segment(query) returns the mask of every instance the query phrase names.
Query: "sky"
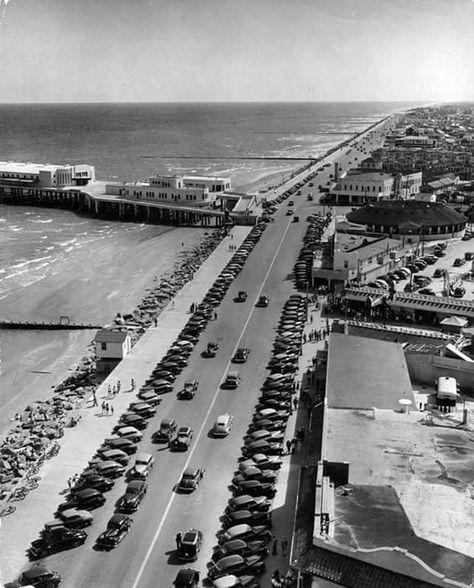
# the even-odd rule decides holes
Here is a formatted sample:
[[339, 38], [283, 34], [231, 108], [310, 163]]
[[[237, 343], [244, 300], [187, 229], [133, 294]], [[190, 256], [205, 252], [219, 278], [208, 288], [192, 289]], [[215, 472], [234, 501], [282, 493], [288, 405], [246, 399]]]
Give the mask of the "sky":
[[0, 103], [29, 102], [291, 101], [474, 101], [474, 95], [474, 0], [0, 0]]

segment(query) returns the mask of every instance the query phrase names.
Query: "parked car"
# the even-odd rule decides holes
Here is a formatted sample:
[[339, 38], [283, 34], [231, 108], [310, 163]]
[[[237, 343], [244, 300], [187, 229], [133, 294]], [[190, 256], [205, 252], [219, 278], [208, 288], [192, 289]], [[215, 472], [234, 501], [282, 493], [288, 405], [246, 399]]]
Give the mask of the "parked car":
[[138, 398], [142, 400], [152, 406], [156, 406], [160, 404], [162, 400], [163, 399], [152, 390], [141, 390], [138, 394]]
[[151, 405], [146, 402], [142, 401], [137, 401], [131, 403], [128, 408], [129, 411], [133, 411], [138, 415], [142, 417], [147, 419], [153, 417], [156, 413], [156, 407]]
[[279, 469], [282, 464], [282, 458], [275, 456], [269, 456], [262, 454], [254, 454], [250, 459], [244, 460], [239, 463], [239, 470], [244, 471], [247, 467], [255, 466], [263, 470], [272, 470]]
[[167, 418], [162, 420], [160, 424], [160, 429], [152, 434], [152, 442], [163, 442], [168, 443], [173, 436], [177, 428], [176, 420]]
[[176, 435], [175, 439], [170, 443], [170, 448], [175, 451], [185, 451], [189, 448], [193, 435], [193, 430], [189, 427], [185, 426], [179, 428]]
[[64, 526], [61, 526], [44, 535], [40, 539], [33, 541], [29, 549], [29, 554], [32, 559], [41, 559], [53, 553], [76, 547], [83, 544], [87, 538], [87, 534], [84, 530], [71, 529]]
[[265, 570], [265, 564], [261, 557], [254, 555], [244, 559], [241, 555], [234, 554], [225, 557], [209, 568], [208, 575], [210, 579], [215, 579], [228, 574], [238, 574], [251, 573], [257, 575], [262, 574]]
[[[119, 449], [115, 449], [99, 448], [97, 452], [99, 458], [97, 459], [104, 461], [114, 461], [124, 466], [127, 466], [129, 461], [129, 455], [123, 451]], [[94, 463], [98, 463], [101, 461], [97, 461]]]
[[465, 261], [465, 259], [463, 258], [456, 258], [453, 263], [453, 266], [458, 267], [464, 265]]
[[102, 461], [92, 464], [94, 465], [90, 468], [98, 474], [105, 477], [114, 479], [119, 477], [124, 474], [125, 470], [125, 466], [113, 460], [105, 460], [107, 461]]
[[60, 521], [65, 527], [72, 529], [81, 529], [90, 526], [92, 523], [94, 518], [92, 514], [87, 510], [83, 510], [75, 508], [71, 508], [66, 510], [59, 513], [58, 514]]
[[146, 428], [148, 424], [147, 420], [143, 417], [131, 411], [127, 411], [121, 415], [118, 425], [114, 428], [114, 432], [122, 426], [130, 426], [135, 428], [139, 430], [142, 430]]
[[97, 547], [104, 549], [109, 549], [117, 546], [128, 533], [131, 527], [132, 520], [129, 516], [122, 514], [114, 514], [108, 522], [106, 530], [97, 538], [96, 543]]
[[268, 470], [263, 470], [254, 466], [249, 466], [238, 474], [233, 478], [232, 483], [238, 485], [242, 482], [246, 480], [256, 480], [260, 482], [265, 482], [276, 483], [276, 475], [274, 471]]
[[172, 585], [176, 588], [198, 588], [200, 579], [200, 575], [199, 571], [190, 568], [180, 569]]
[[187, 467], [183, 473], [177, 489], [179, 492], [188, 493], [192, 492], [196, 490], [205, 473], [204, 469], [201, 468]]
[[43, 566], [35, 566], [22, 572], [16, 580], [5, 585], [5, 588], [36, 587], [34, 588], [55, 588], [61, 583], [61, 577], [57, 571], [50, 570]]
[[237, 554], [246, 557], [253, 555], [257, 555], [264, 558], [269, 552], [267, 544], [264, 540], [245, 541], [240, 539], [235, 539], [225, 543], [216, 549], [211, 559], [215, 562], [229, 555]]
[[136, 445], [131, 440], [123, 438], [117, 437], [105, 441], [101, 448], [106, 447], [114, 449], [120, 449], [129, 455], [136, 453], [137, 449]]
[[226, 513], [228, 513], [239, 510], [245, 510], [253, 512], [268, 512], [271, 508], [271, 502], [264, 497], [253, 497], [249, 495], [242, 495], [230, 499], [226, 508]]
[[132, 480], [127, 485], [125, 493], [119, 500], [118, 506], [118, 510], [123, 513], [128, 513], [135, 512], [139, 507], [147, 491], [147, 483], [142, 480]]
[[137, 429], [133, 427], [129, 426], [125, 426], [117, 429], [116, 434], [120, 437], [129, 439], [133, 442], [138, 442], [142, 440], [143, 434]]
[[81, 510], [89, 510], [97, 508], [101, 506], [105, 503], [106, 499], [101, 493], [94, 489], [90, 488], [86, 488], [74, 494], [68, 502], [60, 504], [57, 511], [58, 513], [73, 508], [77, 508]]
[[83, 477], [82, 475], [74, 486], [71, 491], [74, 493], [86, 488], [92, 488], [98, 490], [100, 493], [110, 491], [114, 484], [113, 480], [97, 473], [93, 470], [90, 475]]
[[269, 498], [273, 498], [276, 493], [275, 482], [263, 482], [255, 480], [244, 480], [234, 484], [236, 496], [245, 494], [256, 497], [259, 496], [263, 496]]

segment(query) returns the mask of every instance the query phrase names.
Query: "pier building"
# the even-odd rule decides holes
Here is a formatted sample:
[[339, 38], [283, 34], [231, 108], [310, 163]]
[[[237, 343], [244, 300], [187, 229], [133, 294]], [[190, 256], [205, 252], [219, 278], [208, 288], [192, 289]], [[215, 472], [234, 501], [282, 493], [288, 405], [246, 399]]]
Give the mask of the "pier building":
[[72, 165], [40, 164], [32, 163], [0, 162], [0, 181], [3, 183], [9, 183], [12, 185], [26, 185], [35, 186], [39, 188], [61, 188], [71, 186], [83, 186], [95, 180], [95, 167], [86, 164]]
[[97, 371], [107, 373], [113, 370], [118, 364], [131, 350], [131, 339], [126, 330], [108, 329], [100, 329], [97, 333], [94, 339]]

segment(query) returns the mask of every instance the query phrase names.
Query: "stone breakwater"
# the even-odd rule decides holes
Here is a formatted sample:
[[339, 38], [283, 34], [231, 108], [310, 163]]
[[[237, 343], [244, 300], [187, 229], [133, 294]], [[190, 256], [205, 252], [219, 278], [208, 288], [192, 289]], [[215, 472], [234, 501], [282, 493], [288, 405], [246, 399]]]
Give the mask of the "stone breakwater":
[[[94, 345], [91, 341], [85, 354], [71, 375], [53, 389], [53, 397], [43, 401], [34, 401], [21, 412], [15, 415], [12, 427], [0, 445], [0, 502], [11, 496], [26, 476], [37, 472], [44, 458], [52, 455], [50, 449], [55, 444], [55, 440], [63, 436], [65, 427], [74, 426], [81, 417], [81, 409], [86, 401], [93, 393], [99, 383], [95, 371]], [[117, 315], [114, 321], [116, 328], [128, 329], [134, 345], [181, 288], [192, 279], [195, 273], [220, 242], [225, 235], [224, 230], [213, 230], [205, 233], [203, 238], [198, 245], [183, 250], [170, 271], [155, 279], [157, 283], [148, 290], [136, 308], [131, 313]]]

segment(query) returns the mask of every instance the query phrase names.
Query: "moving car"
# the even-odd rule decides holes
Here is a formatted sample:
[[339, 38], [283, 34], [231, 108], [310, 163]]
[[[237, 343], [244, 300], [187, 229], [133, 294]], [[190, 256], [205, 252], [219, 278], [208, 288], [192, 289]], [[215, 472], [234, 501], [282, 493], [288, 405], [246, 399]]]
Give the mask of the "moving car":
[[120, 498], [117, 507], [120, 512], [127, 513], [135, 512], [138, 508], [147, 491], [147, 485], [145, 481], [139, 480], [133, 480], [128, 483], [125, 494]]
[[247, 360], [250, 353], [250, 349], [246, 348], [238, 348], [232, 358], [232, 363], [245, 363]]
[[177, 395], [179, 399], [190, 400], [188, 399], [193, 399], [198, 389], [199, 384], [197, 380], [187, 380], [184, 385], [183, 389], [179, 391]]
[[227, 436], [230, 432], [232, 425], [234, 421], [234, 417], [226, 413], [226, 414], [218, 416], [215, 423], [213, 427], [212, 433], [214, 437], [223, 437]]
[[108, 522], [106, 530], [96, 539], [96, 544], [99, 548], [108, 549], [115, 547], [128, 533], [131, 527], [132, 519], [124, 514], [114, 514]]
[[237, 295], [234, 299], [235, 302], [240, 303], [245, 302], [247, 299], [247, 292], [245, 291], [239, 291]]
[[187, 467], [183, 473], [177, 489], [179, 492], [188, 493], [192, 492], [197, 489], [199, 483], [203, 477], [205, 472], [203, 468], [199, 468]]
[[180, 569], [173, 583], [176, 588], [198, 588], [200, 579], [200, 575], [199, 571], [190, 568]]
[[150, 471], [154, 466], [155, 459], [151, 454], [142, 452], [137, 454], [133, 468], [130, 471], [128, 475], [129, 479], [137, 479], [146, 480], [148, 476]]
[[43, 535], [41, 539], [33, 541], [30, 547], [29, 552], [30, 557], [34, 559], [40, 559], [45, 557], [52, 553], [76, 547], [83, 544], [87, 537], [87, 533], [82, 530], [78, 530], [70, 529], [64, 526], [59, 526], [52, 530], [48, 533]]
[[193, 435], [193, 430], [189, 427], [185, 426], [179, 428], [176, 434], [176, 438], [172, 441], [171, 445], [171, 449], [175, 451], [185, 451], [189, 448]]
[[183, 535], [177, 551], [177, 556], [180, 561], [185, 561], [187, 562], [196, 561], [203, 542], [203, 533], [199, 530], [194, 528], [189, 530]]
[[267, 307], [270, 301], [268, 297], [264, 296], [260, 296], [256, 304], [257, 307]]
[[214, 358], [216, 355], [219, 348], [218, 344], [214, 342], [209, 342], [207, 345], [206, 349], [201, 353], [201, 356], [205, 358]]
[[172, 419], [163, 419], [160, 424], [160, 429], [152, 434], [152, 442], [163, 442], [167, 443], [171, 440], [177, 428], [176, 420]]
[[50, 570], [43, 566], [35, 566], [23, 572], [22, 572], [16, 580], [5, 585], [5, 588], [36, 587], [34, 588], [55, 588], [61, 583], [61, 577], [57, 571]]
[[228, 389], [233, 389], [237, 388], [240, 382], [240, 373], [237, 371], [229, 371], [226, 376], [226, 378], [222, 384], [221, 383], [221, 388]]

